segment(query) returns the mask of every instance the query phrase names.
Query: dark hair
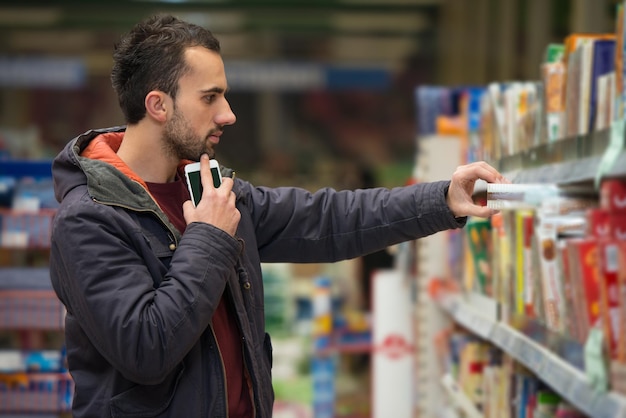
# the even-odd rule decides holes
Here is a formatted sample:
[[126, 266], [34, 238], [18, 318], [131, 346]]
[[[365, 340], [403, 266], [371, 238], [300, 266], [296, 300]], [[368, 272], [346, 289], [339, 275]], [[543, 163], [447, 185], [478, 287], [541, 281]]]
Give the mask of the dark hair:
[[220, 43], [209, 30], [200, 26], [186, 22], [170, 15], [159, 14], [150, 17], [139, 23], [115, 45], [113, 57], [114, 62], [111, 75], [112, 86], [117, 94], [121, 109], [128, 124], [135, 124], [144, 118], [146, 111], [144, 101], [148, 92], [152, 90], [161, 90], [175, 99], [180, 78], [188, 69], [184, 56], [185, 50], [190, 47], [201, 46], [220, 54]]

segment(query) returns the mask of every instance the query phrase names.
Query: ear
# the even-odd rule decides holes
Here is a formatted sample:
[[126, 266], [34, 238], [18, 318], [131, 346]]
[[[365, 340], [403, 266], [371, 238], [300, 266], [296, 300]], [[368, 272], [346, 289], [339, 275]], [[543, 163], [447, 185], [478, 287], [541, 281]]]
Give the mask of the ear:
[[152, 118], [160, 122], [164, 122], [167, 117], [167, 95], [160, 91], [150, 91], [146, 96], [145, 101], [145, 105], [147, 114]]

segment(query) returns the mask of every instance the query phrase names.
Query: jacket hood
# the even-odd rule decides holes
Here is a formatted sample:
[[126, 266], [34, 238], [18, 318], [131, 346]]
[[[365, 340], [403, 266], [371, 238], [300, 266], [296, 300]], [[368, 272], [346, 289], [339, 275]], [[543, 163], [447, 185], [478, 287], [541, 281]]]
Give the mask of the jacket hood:
[[[95, 138], [102, 136], [103, 141], [107, 137], [113, 141], [114, 138], [119, 137], [115, 150], [118, 148], [126, 128], [121, 126], [112, 128], [93, 130], [88, 131], [71, 140], [64, 148], [54, 159], [52, 165], [52, 174], [54, 185], [55, 198], [60, 202], [73, 189], [79, 186], [88, 184], [88, 180], [81, 156], [82, 152], [90, 145]], [[94, 148], [99, 148], [101, 153], [103, 146], [98, 147], [92, 146]], [[115, 153], [111, 147], [111, 153]]]

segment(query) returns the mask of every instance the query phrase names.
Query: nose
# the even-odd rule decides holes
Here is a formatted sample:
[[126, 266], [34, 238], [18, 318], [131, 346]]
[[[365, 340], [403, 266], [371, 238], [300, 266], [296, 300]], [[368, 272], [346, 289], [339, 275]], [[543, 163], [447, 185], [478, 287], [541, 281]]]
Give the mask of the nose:
[[222, 110], [216, 115], [215, 119], [215, 123], [219, 125], [233, 125], [236, 121], [236, 117], [230, 106], [230, 105], [226, 99], [224, 99], [224, 105]]

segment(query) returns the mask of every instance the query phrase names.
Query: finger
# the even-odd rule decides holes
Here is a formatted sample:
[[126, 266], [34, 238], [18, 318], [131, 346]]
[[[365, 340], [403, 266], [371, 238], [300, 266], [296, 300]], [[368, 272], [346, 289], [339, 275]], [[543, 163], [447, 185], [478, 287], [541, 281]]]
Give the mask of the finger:
[[195, 207], [192, 202], [191, 200], [186, 200], [183, 204], [183, 211], [190, 209], [194, 209]]
[[224, 190], [229, 192], [232, 191], [233, 185], [234, 187], [234, 182], [232, 178], [228, 177], [222, 177], [222, 183], [220, 188], [224, 189]]
[[469, 210], [471, 216], [474, 216], [483, 218], [487, 218], [499, 212], [496, 210], [490, 208], [486, 206], [474, 205], [472, 205], [470, 212]]
[[191, 200], [188, 200], [183, 203], [183, 216], [187, 224], [194, 220], [193, 216], [195, 208], [195, 207]]
[[202, 185], [204, 190], [214, 189], [215, 187], [213, 183], [213, 180], [210, 167], [210, 160], [208, 154], [203, 154], [200, 159], [200, 164], [201, 168], [200, 169], [201, 179]]
[[489, 165], [488, 166], [491, 171], [492, 171], [495, 176], [494, 183], [510, 183], [510, 180], [509, 180], [496, 169], [493, 167]]
[[497, 177], [499, 174], [497, 170], [494, 167], [483, 161], [480, 162], [476, 164], [477, 169], [476, 172], [482, 177], [480, 178], [488, 177], [491, 179]]
[[[489, 172], [490, 172], [493, 179], [489, 182], [496, 183], [510, 183], [510, 181], [499, 172], [496, 168], [492, 166], [487, 163], [484, 163], [483, 167]], [[486, 180], [484, 177], [482, 179]]]
[[485, 162], [477, 162], [474, 167], [473, 174], [478, 178], [482, 179], [490, 183], [500, 183], [505, 182], [506, 179], [492, 166]]

